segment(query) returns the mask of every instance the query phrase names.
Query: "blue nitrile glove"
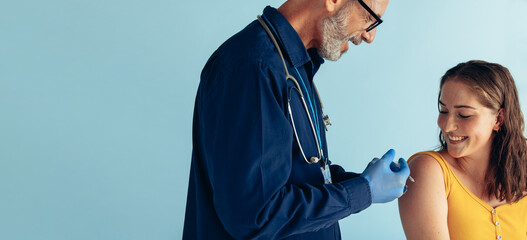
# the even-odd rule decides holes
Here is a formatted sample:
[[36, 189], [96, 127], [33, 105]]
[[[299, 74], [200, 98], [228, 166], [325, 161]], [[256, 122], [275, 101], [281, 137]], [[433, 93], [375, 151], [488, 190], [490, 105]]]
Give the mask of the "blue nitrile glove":
[[410, 173], [409, 168], [405, 160], [401, 158], [398, 163], [393, 162], [395, 151], [391, 148], [381, 159], [375, 158], [373, 159], [361, 175], [363, 177], [369, 182], [370, 190], [371, 188], [372, 203], [384, 203], [389, 202], [401, 196], [406, 189], [406, 181]]

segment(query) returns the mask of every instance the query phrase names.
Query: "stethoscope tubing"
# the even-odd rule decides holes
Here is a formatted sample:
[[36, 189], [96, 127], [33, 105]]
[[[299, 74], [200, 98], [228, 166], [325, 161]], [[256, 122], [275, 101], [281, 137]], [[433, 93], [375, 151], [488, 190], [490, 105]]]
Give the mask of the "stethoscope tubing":
[[[298, 92], [303, 105], [305, 111], [311, 126], [312, 131], [317, 147], [318, 153], [318, 157], [312, 157], [308, 160], [302, 147], [295, 125], [290, 103], [291, 99], [291, 89], [289, 93], [288, 104], [288, 111], [291, 121], [295, 137], [298, 143], [299, 148], [304, 159], [308, 164], [316, 163], [323, 158], [323, 151], [320, 145], [319, 138], [312, 119], [310, 114], [303, 94], [301, 90], [298, 82], [289, 72], [286, 65], [285, 60], [278, 43], [276, 39], [267, 25], [267, 23], [263, 20], [261, 16], [257, 16], [257, 18], [260, 23], [269, 36], [271, 40], [275, 46], [280, 56], [285, 70], [286, 76], [286, 81], [288, 80], [292, 81], [295, 85], [294, 89]], [[316, 90], [317, 94], [318, 96], [318, 90]]]
[[[322, 158], [323, 154], [316, 132], [311, 116], [309, 115], [307, 105], [303, 96], [301, 94], [300, 96], [301, 99], [309, 121], [311, 126], [312, 132], [314, 136], [318, 151], [318, 158], [313, 158], [313, 157], [308, 160], [305, 154], [301, 145], [300, 141], [295, 125], [290, 102], [290, 97], [288, 100], [288, 110], [292, 125], [295, 137], [298, 143], [299, 147], [304, 159], [307, 163], [316, 163]], [[289, 80], [296, 81], [295, 79], [291, 79]], [[289, 95], [291, 96], [291, 92], [291, 88]], [[296, 92], [300, 92], [298, 88]]]

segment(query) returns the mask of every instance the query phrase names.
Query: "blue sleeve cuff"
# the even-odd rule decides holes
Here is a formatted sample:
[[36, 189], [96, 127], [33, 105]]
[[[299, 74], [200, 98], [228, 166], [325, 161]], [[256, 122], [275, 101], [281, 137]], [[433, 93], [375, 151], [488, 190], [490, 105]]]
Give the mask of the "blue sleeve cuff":
[[352, 213], [357, 213], [369, 207], [372, 203], [371, 190], [368, 182], [365, 178], [361, 176], [347, 180], [337, 183], [344, 187], [347, 193], [348, 199], [348, 204]]

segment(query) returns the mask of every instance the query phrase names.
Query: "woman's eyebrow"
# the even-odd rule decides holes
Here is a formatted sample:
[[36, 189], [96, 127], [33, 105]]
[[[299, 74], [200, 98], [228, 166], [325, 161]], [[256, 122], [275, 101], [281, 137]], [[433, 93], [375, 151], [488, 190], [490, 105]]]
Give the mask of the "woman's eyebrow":
[[[455, 105], [454, 108], [464, 108], [473, 109], [475, 110], [476, 108], [471, 106], [465, 105]], [[443, 106], [447, 106], [440, 100], [439, 99], [439, 104]]]

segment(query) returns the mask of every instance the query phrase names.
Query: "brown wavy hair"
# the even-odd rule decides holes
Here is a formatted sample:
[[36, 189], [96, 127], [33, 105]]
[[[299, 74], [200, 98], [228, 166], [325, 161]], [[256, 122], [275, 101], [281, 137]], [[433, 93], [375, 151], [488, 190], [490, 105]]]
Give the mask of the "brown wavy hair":
[[[516, 86], [512, 77], [508, 69], [498, 64], [477, 60], [472, 60], [458, 65], [448, 70], [441, 79], [438, 101], [441, 95], [441, 89], [445, 82], [454, 77], [459, 81], [471, 86], [472, 90], [477, 94], [481, 103], [497, 112], [502, 108], [504, 111], [504, 121], [498, 132], [495, 132], [492, 144], [489, 167], [487, 171], [485, 179], [487, 183], [486, 189], [489, 197], [494, 194], [499, 201], [515, 202], [521, 199], [527, 190], [527, 141], [524, 135], [524, 119], [521, 110]], [[440, 149], [445, 150], [447, 149], [446, 141], [441, 131], [439, 137], [441, 145]]]

